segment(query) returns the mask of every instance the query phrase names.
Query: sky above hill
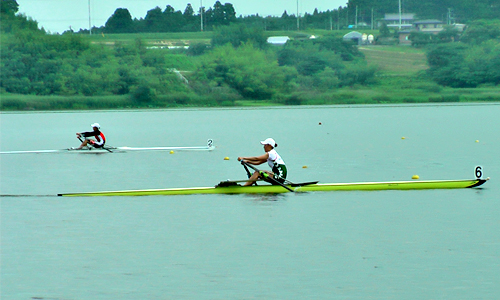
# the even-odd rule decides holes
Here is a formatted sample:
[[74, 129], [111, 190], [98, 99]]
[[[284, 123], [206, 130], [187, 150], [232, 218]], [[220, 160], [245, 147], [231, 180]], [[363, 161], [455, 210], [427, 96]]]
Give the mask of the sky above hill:
[[[198, 0], [194, 1], [184, 0], [17, 0], [19, 7], [19, 12], [37, 21], [39, 26], [52, 33], [61, 33], [71, 28], [76, 31], [89, 28], [89, 1], [90, 3], [90, 18], [92, 26], [100, 27], [104, 25], [107, 20], [117, 8], [127, 8], [134, 19], [144, 18], [147, 12], [157, 6], [164, 10], [167, 5], [171, 5], [176, 10], [184, 11], [189, 2], [197, 13], [202, 3], [207, 8], [212, 7], [217, 0]], [[229, 3], [233, 4], [237, 16], [244, 16], [258, 14], [262, 16], [281, 16], [285, 10], [290, 14], [296, 14], [298, 5], [300, 15], [313, 12], [316, 7], [320, 11], [331, 10], [346, 6], [347, 0], [297, 0], [251, 0], [220, 0], [222, 4]]]

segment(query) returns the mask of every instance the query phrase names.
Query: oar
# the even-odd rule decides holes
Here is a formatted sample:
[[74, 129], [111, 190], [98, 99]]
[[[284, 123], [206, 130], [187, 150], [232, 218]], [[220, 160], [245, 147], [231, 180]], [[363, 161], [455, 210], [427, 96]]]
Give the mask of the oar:
[[288, 184], [293, 187], [297, 187], [309, 185], [316, 184], [320, 181], [315, 181], [300, 183], [294, 183], [287, 180], [285, 180], [287, 184]]
[[251, 168], [260, 174], [265, 180], [275, 184], [278, 185], [279, 185], [288, 190], [291, 192], [296, 192], [285, 185], [278, 181], [272, 177], [267, 173], [258, 169], [255, 167], [247, 163], [243, 160], [241, 162], [242, 166], [243, 165]]
[[[286, 180], [284, 181], [289, 185], [293, 187], [297, 187], [315, 184], [316, 184], [320, 181], [315, 181], [298, 183], [294, 183], [290, 181]], [[232, 184], [239, 183], [247, 182], [251, 181], [247, 179], [237, 180], [229, 180], [229, 179], [225, 181], [221, 181], [220, 183], [225, 184]], [[262, 179], [258, 179], [256, 180], [250, 180], [253, 182], [265, 181]]]
[[[111, 153], [113, 153], [113, 151], [112, 151], [108, 148], [103, 146], [102, 148], [107, 151]], [[81, 137], [78, 136], [77, 139], [78, 137], [78, 141], [79, 139], [81, 143], [83, 143], [83, 139], [82, 141]]]
[[234, 180], [229, 180], [229, 179], [225, 181], [221, 181], [221, 182], [234, 183], [240, 183], [252, 181], [252, 182], [263, 181], [264, 181], [263, 179], [249, 180], [250, 179]]
[[[295, 183], [285, 179], [285, 182], [293, 187], [296, 187], [308, 185], [316, 184], [320, 181], [314, 181], [298, 183]], [[251, 174], [248, 169], [247, 166], [248, 163], [244, 164], [243, 164], [248, 176], [248, 178], [250, 178]], [[255, 170], [259, 172], [261, 172], [255, 168], [249, 165], [251, 167]], [[234, 181], [237, 182], [243, 182], [241, 181]], [[259, 179], [258, 181], [260, 181]]]
[[242, 165], [243, 165], [248, 177], [249, 178], [250, 178], [252, 174], [251, 173], [248, 169], [247, 165], [243, 163], [243, 162], [242, 160]]
[[101, 147], [111, 153], [113, 153], [113, 152], [110, 148], [102, 146], [104, 147]]
[[[246, 182], [250, 181], [248, 179], [246, 179], [248, 180], [228, 180], [219, 182], [215, 187], [226, 187], [237, 186], [241, 186], [237, 183]], [[262, 179], [259, 179], [255, 180], [250, 180], [253, 182], [259, 181], [263, 181]]]

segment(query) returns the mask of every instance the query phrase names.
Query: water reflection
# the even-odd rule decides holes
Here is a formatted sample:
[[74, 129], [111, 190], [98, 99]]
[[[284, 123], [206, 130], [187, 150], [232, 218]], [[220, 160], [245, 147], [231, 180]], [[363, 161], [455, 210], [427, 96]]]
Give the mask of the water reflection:
[[258, 202], [273, 202], [286, 200], [286, 198], [287, 194], [246, 194], [245, 197], [253, 201]]

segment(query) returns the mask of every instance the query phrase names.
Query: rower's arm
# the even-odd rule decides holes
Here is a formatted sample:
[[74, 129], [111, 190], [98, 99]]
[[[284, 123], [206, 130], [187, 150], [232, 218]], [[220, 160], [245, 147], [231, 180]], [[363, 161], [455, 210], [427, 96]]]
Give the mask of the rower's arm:
[[260, 156], [254, 157], [239, 157], [238, 159], [239, 161], [243, 160], [248, 163], [251, 164], [255, 165], [259, 165], [266, 162], [270, 154], [266, 153], [265, 154]]
[[84, 137], [88, 137], [95, 136], [95, 133], [93, 132], [83, 132], [79, 134]]

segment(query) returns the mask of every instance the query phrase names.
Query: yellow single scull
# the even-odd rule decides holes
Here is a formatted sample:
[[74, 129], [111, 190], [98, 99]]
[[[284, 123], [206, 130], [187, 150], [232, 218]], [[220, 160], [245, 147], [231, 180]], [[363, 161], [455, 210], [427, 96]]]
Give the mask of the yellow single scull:
[[[479, 187], [486, 182], [490, 178], [482, 179], [481, 178], [469, 180], [440, 180], [418, 181], [399, 181], [377, 182], [339, 183], [312, 184], [304, 185], [296, 184], [286, 186], [296, 192], [342, 191], [347, 191], [362, 190], [366, 191], [381, 190], [406, 190], [429, 189], [446, 189], [469, 188]], [[248, 186], [230, 185], [228, 186], [206, 187], [184, 188], [154, 189], [138, 190], [108, 191], [73, 193], [66, 193], [58, 194], [58, 196], [71, 196], [75, 197], [88, 196], [137, 196], [160, 195], [180, 195], [203, 194], [269, 194], [286, 193], [290, 191], [279, 185], [266, 185]]]

